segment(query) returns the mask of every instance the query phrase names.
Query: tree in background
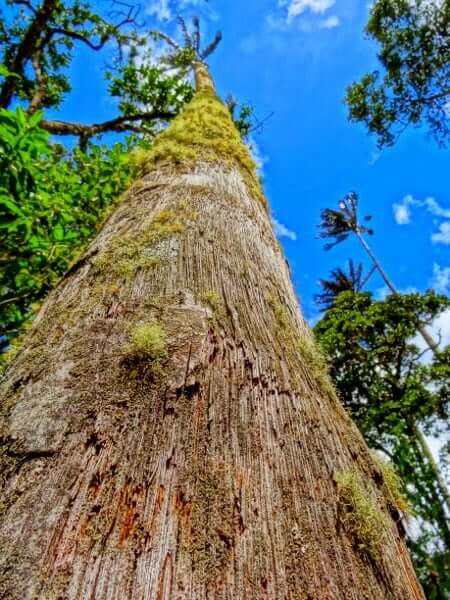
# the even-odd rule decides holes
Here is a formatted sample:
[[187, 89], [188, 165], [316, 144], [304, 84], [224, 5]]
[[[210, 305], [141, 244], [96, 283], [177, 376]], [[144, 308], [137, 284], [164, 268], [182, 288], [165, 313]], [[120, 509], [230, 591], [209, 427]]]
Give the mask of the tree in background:
[[273, 232], [269, 213], [253, 161], [216, 89], [200, 53], [200, 37], [194, 33], [183, 48], [173, 47], [172, 61], [190, 55], [196, 79], [196, 95], [147, 152], [140, 155], [139, 176], [83, 256], [75, 264], [41, 309], [19, 352], [6, 371], [1, 392], [0, 595], [15, 600], [31, 597], [202, 599], [359, 598], [419, 600], [423, 597], [391, 507], [396, 501], [388, 478], [372, 459], [356, 427], [343, 410], [327, 377], [324, 361], [298, 309], [286, 262]]
[[376, 0], [372, 5], [366, 32], [379, 46], [378, 58], [382, 69], [365, 74], [359, 82], [353, 84], [348, 88], [346, 98], [350, 121], [364, 122], [369, 132], [376, 135], [380, 147], [392, 145], [401, 133], [409, 126], [425, 125], [438, 143], [445, 146], [449, 135], [450, 67], [450, 0], [435, 2], [427, 0]]
[[450, 551], [449, 502], [448, 491], [420, 430], [436, 436], [448, 433], [450, 381], [450, 347], [435, 356], [430, 364], [424, 364], [422, 360], [423, 353], [413, 341], [420, 323], [429, 323], [450, 306], [450, 299], [430, 292], [425, 294], [391, 295], [384, 300], [374, 301], [370, 293], [360, 293], [344, 290], [335, 296], [333, 303], [315, 327], [315, 334], [329, 358], [330, 373], [340, 398], [361, 430], [369, 446], [381, 452], [391, 460], [404, 482], [404, 489], [414, 516], [420, 524], [411, 528], [408, 538], [416, 569], [429, 599], [445, 600], [450, 592]]
[[[365, 234], [373, 235], [373, 230], [361, 223], [358, 213], [358, 206], [359, 202], [358, 195], [354, 192], [350, 192], [340, 201], [338, 210], [332, 209], [323, 209], [321, 215], [320, 232], [319, 237], [327, 239], [332, 239], [332, 241], [325, 244], [325, 249], [329, 250], [338, 244], [343, 242], [352, 234], [356, 236], [359, 242], [365, 251], [386, 285], [392, 293], [398, 294], [398, 291], [384, 269], [371, 248], [365, 238]], [[438, 350], [438, 342], [430, 335], [425, 326], [418, 322], [418, 329], [421, 335], [432, 352], [436, 354]], [[366, 222], [371, 220], [371, 216], [368, 215], [363, 218]]]
[[339, 294], [345, 291], [360, 292], [368, 282], [375, 270], [375, 265], [365, 276], [363, 273], [363, 265], [360, 263], [355, 265], [354, 261], [349, 259], [347, 272], [340, 268], [334, 269], [330, 274], [329, 279], [320, 279], [319, 284], [322, 289], [321, 293], [315, 295], [315, 300], [322, 310], [331, 308], [334, 305]]
[[181, 107], [192, 95], [192, 86], [178, 73], [172, 76], [162, 64], [152, 64], [148, 41], [150, 34], [148, 28], [139, 24], [139, 6], [120, 2], [112, 2], [112, 9], [103, 15], [97, 6], [77, 0], [62, 2], [58, 0], [42, 0], [41, 5], [28, 0], [11, 0], [0, 21], [0, 62], [3, 66], [3, 81], [0, 87], [0, 107], [7, 108], [17, 99], [24, 104], [29, 114], [39, 110], [60, 108], [63, 99], [72, 91], [68, 70], [73, 61], [76, 50], [81, 46], [95, 53], [103, 53], [105, 61], [111, 65], [104, 73], [110, 81], [109, 92], [118, 102], [119, 114], [111, 120], [89, 124], [43, 119], [39, 126], [53, 134], [78, 136], [83, 147], [92, 136], [110, 131], [121, 132], [154, 133], [155, 127], [175, 116]]

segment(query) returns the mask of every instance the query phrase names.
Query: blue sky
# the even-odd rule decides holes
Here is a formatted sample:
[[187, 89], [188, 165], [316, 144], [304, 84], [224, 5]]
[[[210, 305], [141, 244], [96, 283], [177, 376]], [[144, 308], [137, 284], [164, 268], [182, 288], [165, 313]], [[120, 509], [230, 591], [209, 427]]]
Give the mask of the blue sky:
[[[348, 123], [343, 99], [346, 87], [364, 73], [377, 67], [376, 48], [363, 34], [369, 8], [366, 2], [353, 0], [148, 0], [143, 9], [154, 25], [174, 34], [176, 14], [201, 14], [203, 28], [208, 39], [220, 28], [225, 38], [209, 62], [220, 94], [224, 97], [231, 93], [239, 100], [253, 104], [259, 119], [273, 112], [263, 131], [253, 137], [261, 158], [265, 188], [274, 216], [291, 234], [280, 238], [292, 268], [294, 281], [305, 314], [312, 322], [318, 316], [313, 296], [318, 290], [317, 279], [326, 277], [332, 268], [345, 266], [347, 258], [368, 262], [355, 242], [348, 241], [327, 253], [317, 235], [320, 210], [325, 207], [333, 207], [346, 192], [356, 190], [361, 198], [361, 212], [373, 215], [373, 248], [400, 290], [436, 288], [441, 292], [450, 293], [450, 224], [449, 151], [437, 147], [424, 130], [410, 130], [403, 134], [395, 146], [380, 153], [362, 126]], [[102, 65], [91, 53], [81, 51], [73, 69], [74, 92], [63, 108], [63, 116], [86, 122], [103, 120], [115, 114], [115, 107], [108, 98], [100, 76]], [[382, 295], [383, 283], [375, 277], [370, 288]], [[439, 324], [450, 337], [450, 319], [448, 315]]]

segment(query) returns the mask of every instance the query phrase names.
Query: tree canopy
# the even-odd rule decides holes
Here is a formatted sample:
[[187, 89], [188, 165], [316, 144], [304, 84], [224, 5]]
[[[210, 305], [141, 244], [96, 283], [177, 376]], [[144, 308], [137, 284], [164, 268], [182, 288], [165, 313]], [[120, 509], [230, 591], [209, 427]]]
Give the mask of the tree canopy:
[[450, 530], [448, 526], [445, 490], [439, 484], [439, 474], [423, 438], [422, 430], [431, 435], [441, 435], [449, 421], [450, 377], [450, 347], [446, 348], [428, 363], [424, 362], [424, 352], [415, 340], [419, 324], [428, 324], [450, 306], [450, 299], [431, 292], [424, 294], [390, 295], [384, 300], [375, 301], [370, 293], [345, 291], [336, 296], [332, 305], [315, 327], [315, 334], [329, 358], [330, 374], [341, 400], [362, 432], [370, 447], [381, 452], [392, 461], [404, 482], [404, 492], [408, 498], [414, 517], [420, 521], [420, 534], [410, 536], [410, 544], [423, 585], [429, 592], [428, 598], [445, 598], [450, 588], [449, 568], [450, 546]]
[[426, 126], [433, 137], [439, 144], [446, 145], [450, 132], [449, 124], [450, 76], [450, 0], [432, 2], [428, 0], [376, 0], [371, 8], [370, 17], [366, 27], [366, 34], [378, 44], [378, 57], [381, 68], [365, 74], [348, 88], [346, 98], [350, 120], [364, 123], [370, 133], [376, 135], [379, 147], [392, 145], [401, 133], [409, 126]]

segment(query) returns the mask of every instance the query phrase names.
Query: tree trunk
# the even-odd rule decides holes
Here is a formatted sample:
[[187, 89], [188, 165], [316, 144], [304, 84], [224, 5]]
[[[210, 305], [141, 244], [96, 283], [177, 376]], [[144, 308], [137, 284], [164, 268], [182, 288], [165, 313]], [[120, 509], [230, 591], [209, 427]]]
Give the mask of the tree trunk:
[[[376, 257], [371, 248], [359, 231], [355, 232], [362, 246], [372, 261], [374, 266], [378, 271], [386, 285], [393, 294], [400, 294]], [[423, 324], [418, 323], [417, 329], [432, 352], [436, 356], [439, 352], [439, 344], [431, 335]]]
[[[203, 77], [194, 100], [161, 137], [144, 163], [145, 175], [133, 185], [82, 259], [75, 264], [43, 307], [4, 380], [2, 391], [1, 453], [2, 493], [0, 535], [0, 598], [12, 599], [230, 599], [377, 599], [407, 600], [424, 598], [396, 523], [391, 499], [361, 437], [333, 393], [309, 330], [300, 314], [287, 268], [246, 151], [224, 107]], [[353, 484], [342, 482], [351, 473]]]

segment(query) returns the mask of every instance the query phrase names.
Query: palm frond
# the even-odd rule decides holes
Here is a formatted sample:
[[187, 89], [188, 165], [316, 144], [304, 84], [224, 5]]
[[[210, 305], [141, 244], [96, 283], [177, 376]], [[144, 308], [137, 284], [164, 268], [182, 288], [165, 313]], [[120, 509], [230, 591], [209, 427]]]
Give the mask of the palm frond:
[[202, 51], [201, 48], [201, 42], [200, 21], [198, 17], [193, 17], [193, 32], [190, 33], [185, 21], [180, 15], [177, 19], [183, 38], [183, 45], [178, 44], [175, 40], [163, 32], [159, 31], [152, 31], [151, 34], [154, 39], [166, 41], [172, 51], [162, 60], [173, 67], [184, 68], [191, 67], [196, 62], [202, 62], [214, 52], [222, 38], [221, 31], [217, 32], [211, 43]]
[[219, 30], [215, 35], [214, 39], [213, 40], [200, 54], [200, 56], [201, 60], [205, 60], [209, 56], [215, 51], [218, 45], [222, 39], [222, 34]]
[[200, 55], [200, 44], [201, 40], [200, 25], [200, 21], [198, 17], [194, 16], [192, 20], [194, 29], [192, 36], [192, 45], [196, 51], [197, 55]]
[[327, 310], [334, 305], [337, 297], [341, 292], [350, 291], [356, 293], [361, 292], [374, 271], [373, 267], [367, 276], [363, 276], [363, 267], [361, 263], [355, 264], [351, 259], [348, 262], [347, 272], [340, 268], [332, 270], [328, 279], [322, 279], [318, 282], [322, 289], [322, 293], [314, 295], [315, 300], [322, 308], [322, 310]]
[[[325, 244], [325, 249], [328, 250], [345, 240], [352, 233], [365, 233], [372, 234], [373, 230], [360, 224], [358, 220], [358, 195], [354, 192], [349, 192], [339, 203], [339, 210], [327, 209], [322, 210], [321, 215], [321, 221], [319, 227], [320, 231], [319, 238], [334, 238], [334, 240]], [[370, 214], [363, 218], [367, 221], [371, 219]]]

